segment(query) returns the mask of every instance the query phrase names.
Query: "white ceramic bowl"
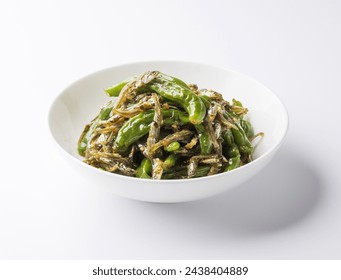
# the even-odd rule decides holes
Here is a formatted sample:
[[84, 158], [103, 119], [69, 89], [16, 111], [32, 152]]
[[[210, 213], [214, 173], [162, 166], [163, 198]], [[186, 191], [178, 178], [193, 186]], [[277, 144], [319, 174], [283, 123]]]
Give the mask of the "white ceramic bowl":
[[[271, 159], [279, 147], [286, 133], [288, 126], [288, 117], [286, 109], [278, 98], [267, 88], [258, 82], [242, 74], [226, 69], [196, 63], [173, 61], [151, 61], [121, 65], [90, 74], [67, 87], [54, 101], [49, 112], [49, 125], [53, 137], [65, 156], [67, 160], [71, 161], [81, 174], [92, 180], [95, 187], [102, 188], [115, 194], [137, 200], [153, 202], [182, 202], [196, 200], [219, 194], [244, 182], [260, 171]], [[102, 171], [83, 163], [76, 149], [78, 139], [84, 127], [98, 112], [100, 107], [106, 103], [109, 99], [103, 91], [104, 88], [134, 75], [142, 73], [148, 70], [158, 70], [170, 75], [178, 77], [188, 83], [196, 83], [201, 88], [213, 89], [223, 94], [225, 100], [239, 99], [249, 110], [248, 116], [252, 123], [256, 132], [264, 132], [265, 136], [258, 144], [254, 153], [254, 161], [244, 166], [229, 172], [201, 178], [174, 180], [153, 180], [134, 178]]]

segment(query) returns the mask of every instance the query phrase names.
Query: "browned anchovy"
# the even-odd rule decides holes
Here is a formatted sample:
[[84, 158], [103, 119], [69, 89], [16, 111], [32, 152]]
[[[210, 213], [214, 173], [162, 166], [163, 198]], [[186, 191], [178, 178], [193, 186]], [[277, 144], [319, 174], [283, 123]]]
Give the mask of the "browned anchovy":
[[186, 129], [183, 130], [178, 132], [176, 132], [167, 136], [158, 142], [154, 144], [151, 148], [151, 152], [155, 152], [159, 148], [168, 146], [170, 143], [187, 139], [192, 136], [194, 132]]
[[138, 78], [133, 80], [125, 85], [122, 89], [119, 95], [115, 105], [114, 110], [116, 112], [120, 112], [119, 108], [128, 100], [133, 100], [137, 95], [137, 89], [138, 89], [146, 85], [156, 78], [159, 73], [158, 71], [148, 71], [142, 75]]

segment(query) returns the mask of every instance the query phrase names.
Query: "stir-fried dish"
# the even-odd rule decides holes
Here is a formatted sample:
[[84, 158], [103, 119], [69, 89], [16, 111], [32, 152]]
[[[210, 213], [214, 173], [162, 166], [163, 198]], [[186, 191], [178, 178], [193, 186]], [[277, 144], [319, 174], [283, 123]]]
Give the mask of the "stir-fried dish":
[[187, 84], [179, 79], [169, 76], [158, 71], [149, 71], [141, 75], [134, 77], [106, 89], [105, 92], [111, 97], [116, 97], [101, 108], [99, 114], [86, 126], [78, 141], [78, 153], [85, 158], [84, 162], [92, 166], [106, 171], [133, 177], [153, 179], [182, 179], [206, 176], [229, 171], [251, 162], [254, 148], [251, 142], [256, 136], [263, 136], [263, 133], [254, 134], [252, 125], [245, 117], [248, 111], [241, 102], [233, 99], [231, 103], [223, 99], [222, 95], [215, 91], [207, 89], [200, 89], [194, 84]]

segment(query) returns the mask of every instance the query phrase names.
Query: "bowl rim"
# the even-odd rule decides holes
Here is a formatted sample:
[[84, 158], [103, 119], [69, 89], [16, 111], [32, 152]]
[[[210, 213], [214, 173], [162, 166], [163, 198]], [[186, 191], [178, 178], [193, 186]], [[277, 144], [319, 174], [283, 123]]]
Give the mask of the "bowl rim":
[[[108, 176], [113, 176], [114, 179], [117, 176], [122, 179], [132, 180], [132, 182], [147, 182], [151, 184], [161, 184], [167, 182], [167, 183], [175, 184], [187, 182], [192, 182], [213, 179], [217, 178], [241, 171], [250, 167], [275, 152], [283, 143], [289, 128], [289, 116], [287, 108], [279, 97], [269, 88], [254, 78], [235, 70], [229, 68], [216, 65], [199, 62], [180, 60], [142, 60], [140, 61], [124, 63], [101, 69], [85, 75], [69, 84], [55, 96], [48, 110], [48, 127], [54, 143], [62, 152], [65, 155], [78, 164], [80, 164], [86, 168], [93, 172], [99, 172]], [[116, 68], [133, 66], [147, 64], [158, 63], [190, 64], [196, 66], [214, 68], [218, 70], [235, 74], [250, 80], [269, 91], [265, 94], [270, 94], [275, 99], [282, 108], [285, 116], [284, 122], [284, 126], [278, 141], [276, 144], [263, 154], [249, 163], [230, 171], [202, 177], [182, 179], [168, 179], [156, 180], [134, 177], [113, 173], [96, 168], [93, 167], [85, 163], [68, 152], [59, 144], [54, 135], [51, 126], [53, 109], [60, 98], [65, 94], [69, 88], [83, 81], [90, 77]]]

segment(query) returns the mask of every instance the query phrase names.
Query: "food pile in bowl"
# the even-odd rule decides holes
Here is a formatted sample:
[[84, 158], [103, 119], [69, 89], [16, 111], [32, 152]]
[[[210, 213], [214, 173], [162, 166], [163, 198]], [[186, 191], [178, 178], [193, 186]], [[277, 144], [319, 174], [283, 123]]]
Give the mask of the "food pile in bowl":
[[134, 177], [149, 179], [183, 179], [207, 176], [230, 171], [251, 162], [254, 149], [252, 142], [256, 137], [264, 137], [262, 132], [255, 134], [252, 125], [246, 116], [248, 111], [241, 102], [234, 99], [230, 102], [224, 99], [220, 93], [210, 89], [201, 89], [195, 84], [188, 84], [181, 80], [157, 71], [148, 71], [141, 75], [130, 78], [106, 89], [105, 92], [111, 97], [115, 97], [100, 109], [99, 113], [90, 123], [86, 125], [78, 141], [78, 153], [85, 158], [84, 162], [94, 167], [113, 173]]

